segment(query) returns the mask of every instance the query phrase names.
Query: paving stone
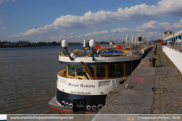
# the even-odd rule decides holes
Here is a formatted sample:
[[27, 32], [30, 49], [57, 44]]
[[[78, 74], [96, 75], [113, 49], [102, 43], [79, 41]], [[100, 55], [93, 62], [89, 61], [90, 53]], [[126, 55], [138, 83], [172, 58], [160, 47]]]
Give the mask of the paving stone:
[[170, 97], [165, 97], [165, 100], [170, 100], [172, 98]]
[[[163, 66], [161, 67], [156, 67], [156, 74], [155, 87], [159, 88], [158, 89], [155, 93], [154, 100], [158, 100], [154, 102], [154, 106], [158, 106], [157, 107], [159, 111], [160, 109], [161, 113], [177, 113], [182, 112], [182, 75], [178, 70], [173, 64], [167, 56], [163, 53], [161, 48], [159, 47], [157, 51], [157, 56], [156, 61], [158, 62], [160, 61]], [[161, 101], [161, 105], [159, 105], [159, 99]], [[160, 57], [159, 55], [160, 53]], [[155, 111], [154, 109], [153, 111]]]
[[165, 108], [161, 108], [161, 112], [166, 112], [170, 109]]
[[158, 109], [154, 109], [153, 114], [160, 114], [160, 110]]
[[176, 98], [172, 97], [171, 100], [174, 101], [178, 101], [178, 98]]
[[172, 109], [177, 111], [178, 107], [172, 107]]

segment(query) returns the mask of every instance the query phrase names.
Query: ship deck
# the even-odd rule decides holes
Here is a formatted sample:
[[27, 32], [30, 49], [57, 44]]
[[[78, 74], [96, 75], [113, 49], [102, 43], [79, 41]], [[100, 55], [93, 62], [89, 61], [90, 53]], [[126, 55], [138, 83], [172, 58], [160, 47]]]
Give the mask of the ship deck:
[[70, 54], [73, 59], [70, 59], [69, 54], [68, 56], [67, 52], [61, 51], [60, 54], [59, 59], [60, 63], [67, 64], [84, 64], [89, 65], [100, 64], [117, 63], [124, 62], [133, 61], [141, 59], [146, 53], [152, 49], [152, 46], [146, 45], [147, 46], [140, 45], [141, 47], [141, 49], [136, 49], [140, 47], [138, 47], [134, 49], [130, 48], [130, 50], [126, 49], [120, 50], [113, 50], [101, 51], [98, 53], [95, 52], [94, 54], [94, 58], [92, 55], [92, 51], [90, 50], [80, 50], [76, 49], [74, 50], [70, 50]]
[[[120, 44], [112, 45], [104, 44], [106, 45], [97, 45], [96, 48], [93, 48], [93, 53], [92, 50], [92, 48], [87, 47], [83, 48], [83, 47], [80, 49], [69, 49], [68, 51], [73, 58], [84, 57], [92, 57], [92, 54], [94, 53], [93, 57], [110, 57], [127, 56], [134, 56], [138, 55], [143, 54], [143, 51], [151, 47], [151, 45], [149, 44], [142, 44], [144, 43], [136, 44], [134, 45], [133, 43], [129, 43], [125, 45]], [[60, 57], [67, 57], [70, 55], [66, 52], [67, 51], [62, 48], [60, 51]]]

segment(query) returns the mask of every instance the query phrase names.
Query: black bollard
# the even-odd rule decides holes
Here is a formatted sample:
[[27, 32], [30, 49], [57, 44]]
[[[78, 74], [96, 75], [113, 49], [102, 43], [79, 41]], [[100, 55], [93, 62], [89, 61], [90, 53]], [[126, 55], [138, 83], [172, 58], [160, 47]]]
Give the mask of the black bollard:
[[149, 67], [155, 67], [155, 64], [156, 58], [152, 58], [154, 57], [150, 58], [149, 59]]

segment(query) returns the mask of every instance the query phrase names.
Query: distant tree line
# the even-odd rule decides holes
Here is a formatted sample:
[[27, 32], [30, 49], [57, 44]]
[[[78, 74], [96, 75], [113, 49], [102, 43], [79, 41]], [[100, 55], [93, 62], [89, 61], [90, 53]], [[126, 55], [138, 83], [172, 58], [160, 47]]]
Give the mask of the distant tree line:
[[[42, 46], [61, 46], [61, 42], [51, 41], [53, 42], [32, 42], [29, 40], [19, 40], [16, 42], [6, 41], [8, 40], [2, 41], [0, 39], [0, 47], [27, 47]], [[83, 43], [77, 42], [68, 42], [69, 45], [79, 45]]]
[[107, 41], [99, 41], [101, 42], [96, 42], [96, 44], [109, 44], [109, 42]]

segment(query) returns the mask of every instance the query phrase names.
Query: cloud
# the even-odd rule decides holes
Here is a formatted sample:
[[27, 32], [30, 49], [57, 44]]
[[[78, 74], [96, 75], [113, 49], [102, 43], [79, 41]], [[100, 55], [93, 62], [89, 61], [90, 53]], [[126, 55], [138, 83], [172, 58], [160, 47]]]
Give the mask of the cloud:
[[141, 26], [136, 27], [135, 31], [136, 30], [137, 31], [141, 31], [149, 29], [158, 29], [159, 28], [158, 24], [159, 26], [159, 22], [157, 21], [150, 21], [147, 23], [145, 23]]
[[146, 37], [154, 37], [152, 36], [162, 37], [162, 33], [156, 32], [148, 32], [147, 34], [146, 32]]
[[182, 28], [182, 18], [179, 23], [174, 23], [172, 27], [175, 28]]
[[51, 40], [54, 40], [54, 36], [51, 36]]
[[[161, 1], [156, 4], [158, 5], [151, 5], [143, 4], [132, 6], [129, 8], [124, 8], [126, 9], [120, 8], [115, 12], [111, 11], [104, 11], [102, 10], [95, 13], [90, 11], [86, 12], [83, 16], [78, 16], [67, 14], [69, 15], [62, 16], [56, 19], [55, 20], [52, 24], [46, 25], [44, 27], [36, 28], [31, 29], [23, 33], [22, 31], [21, 33], [11, 36], [17, 37], [30, 36], [35, 35], [48, 34], [54, 32], [65, 30], [74, 29], [78, 29], [92, 27], [99, 25], [113, 23], [118, 23], [132, 21], [145, 21], [154, 20], [161, 18], [163, 16], [181, 16], [182, 7], [182, 1], [180, 0], [161, 0]], [[155, 25], [155, 21], [153, 21], [154, 23]], [[116, 31], [118, 30], [114, 30], [112, 31]], [[123, 30], [119, 30], [117, 31], [121, 31]]]
[[[0, 0], [0, 4], [2, 4], [4, 1], [9, 2], [10, 0]], [[11, 1], [15, 2], [15, 0], [11, 0]]]
[[171, 23], [165, 22], [160, 23], [157, 21], [150, 21], [147, 23], [142, 24], [144, 25], [138, 26], [136, 27], [134, 31], [144, 31], [159, 30], [163, 30], [169, 27], [171, 28], [172, 27]]
[[0, 21], [0, 24], [5, 22]]
[[[150, 21], [134, 28], [121, 28], [113, 29], [109, 31], [107, 30], [92, 32], [84, 34], [78, 35], [77, 35], [73, 33], [68, 34], [68, 36], [64, 36], [54, 37], [52, 35], [51, 40], [61, 41], [60, 40], [62, 39], [73, 40], [73, 37], [75, 41], [79, 41], [88, 38], [93, 38], [97, 40], [107, 40], [111, 38], [117, 40], [124, 40], [126, 32], [128, 32], [130, 35], [131, 33], [137, 37], [140, 36], [144, 37], [145, 36], [148, 40], [152, 38], [155, 39], [153, 38], [157, 39], [162, 37], [162, 31], [166, 29], [168, 27], [174, 28], [176, 26], [177, 26], [176, 28], [180, 28], [178, 27], [182, 25], [182, 18], [179, 23], [174, 23], [172, 26], [172, 24], [167, 22], [163, 22], [159, 23], [158, 21]], [[124, 33], [118, 35], [117, 33]]]
[[167, 22], [162, 22], [164, 23], [159, 23], [159, 27], [160, 26], [164, 28], [166, 28], [167, 31], [167, 29], [172, 27], [171, 23]]
[[122, 28], [118, 28], [116, 29], [112, 29], [111, 32], [128, 32], [133, 30], [129, 28], [124, 28], [120, 29]]
[[73, 33], [69, 33], [69, 37], [70, 36], [76, 35]]
[[102, 31], [98, 32], [100, 31], [94, 32], [93, 31], [93, 35], [103, 34], [107, 34], [109, 32], [106, 30]]
[[178, 22], [180, 23], [174, 23], [172, 26], [172, 24], [168, 22], [164, 22], [160, 23], [157, 21], [150, 21], [147, 23], [142, 24], [144, 25], [138, 26], [133, 30], [136, 31], [145, 31], [160, 30], [164, 30], [170, 28], [170, 29], [173, 28], [182, 28], [182, 19]]
[[69, 41], [71, 40], [78, 41], [86, 39], [93, 38], [97, 40], [97, 41], [102, 40], [107, 40], [108, 38], [117, 39], [121, 39], [120, 35], [119, 37], [118, 35], [116, 38], [115, 33], [121, 33], [131, 31], [134, 29], [126, 28], [119, 28], [117, 29], [113, 29], [109, 31], [108, 30], [98, 31], [88, 33], [79, 35], [77, 35], [73, 33], [69, 33], [68, 36], [63, 36], [55, 37], [51, 36], [51, 40], [58, 41], [62, 40], [63, 39], [67, 39]]
[[1, 28], [4, 29], [5, 29], [5, 27]]
[[138, 36], [142, 36], [142, 38], [144, 38], [149, 41], [151, 40], [160, 39], [162, 38], [162, 32], [142, 32], [137, 35]]
[[[180, 22], [172, 25], [171, 23], [165, 22], [161, 22], [161, 23], [157, 21], [150, 21], [146, 23], [144, 23], [140, 26], [139, 26], [132, 28], [122, 28], [112, 29], [108, 31], [109, 30], [97, 31], [91, 32], [79, 35], [77, 35], [74, 33], [69, 33], [69, 34], [65, 36], [61, 36], [63, 35], [57, 37], [51, 36], [49, 40], [54, 41], [59, 41], [63, 39], [67, 39], [69, 41], [80, 41], [84, 39], [94, 38], [95, 39], [99, 41], [102, 40], [106, 40], [110, 39], [121, 40], [121, 37], [123, 41], [125, 37], [127, 32], [130, 35], [140, 36], [144, 36], [149, 38], [154, 37], [157, 39], [157, 38], [161, 38], [162, 31], [166, 29], [166, 27], [170, 26], [170, 27], [174, 28], [173, 25], [178, 24], [182, 21], [180, 19]], [[17, 39], [25, 39], [28, 37], [21, 37]], [[41, 40], [43, 38], [39, 36], [39, 40]], [[29, 37], [27, 38], [31, 39], [29, 35]], [[36, 36], [31, 36], [31, 37], [35, 37]], [[11, 39], [10, 37], [9, 39]]]

